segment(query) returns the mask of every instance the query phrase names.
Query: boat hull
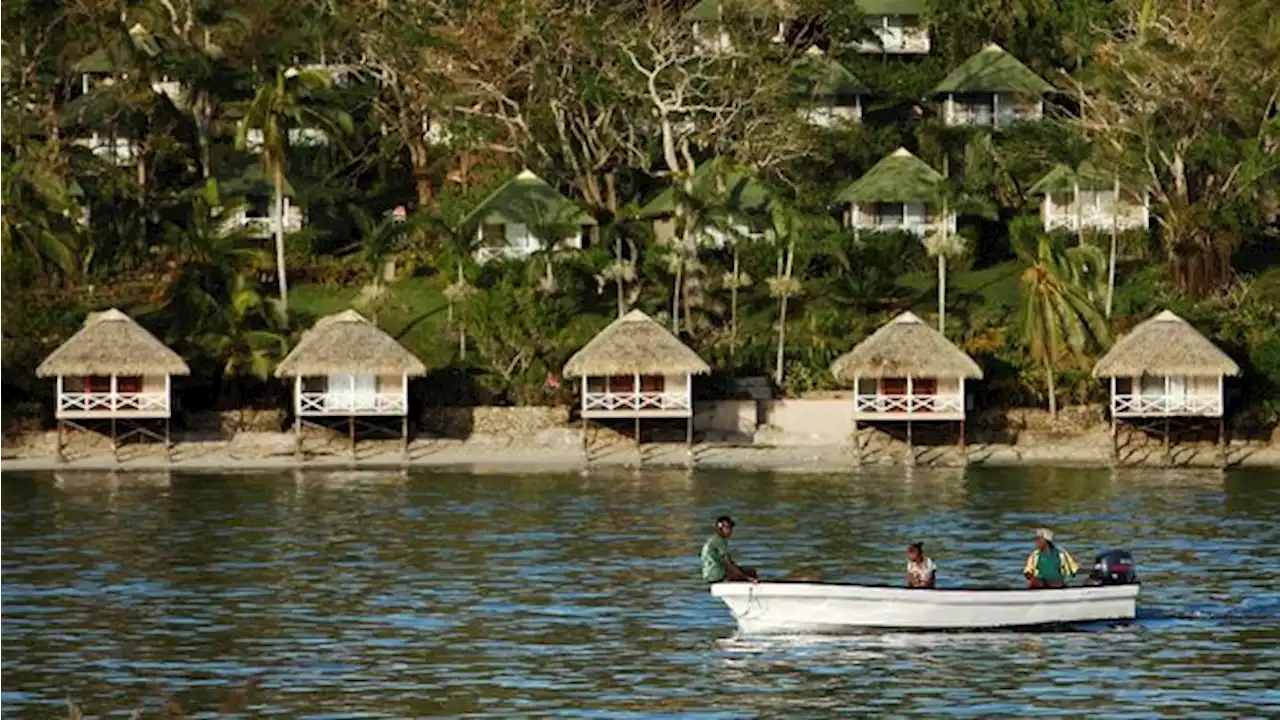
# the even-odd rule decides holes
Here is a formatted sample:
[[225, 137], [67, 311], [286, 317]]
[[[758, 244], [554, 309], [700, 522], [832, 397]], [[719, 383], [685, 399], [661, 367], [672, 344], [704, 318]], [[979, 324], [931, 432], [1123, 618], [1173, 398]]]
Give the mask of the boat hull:
[[937, 590], [816, 583], [758, 583], [724, 582], [711, 585], [711, 593], [725, 602], [738, 622], [740, 633], [754, 635], [781, 634], [837, 634], [872, 629], [965, 630], [1026, 627], [1134, 619], [1140, 584], [1033, 590], [975, 590], [949, 589]]

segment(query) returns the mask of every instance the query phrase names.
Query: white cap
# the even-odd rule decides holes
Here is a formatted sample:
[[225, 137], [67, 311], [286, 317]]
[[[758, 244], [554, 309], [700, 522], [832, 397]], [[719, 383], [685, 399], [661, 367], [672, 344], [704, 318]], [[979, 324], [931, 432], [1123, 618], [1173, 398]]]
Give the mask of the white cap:
[[1046, 528], [1038, 528], [1036, 531], [1036, 537], [1044, 539], [1047, 542], [1052, 542], [1054, 537], [1053, 533], [1050, 529]]

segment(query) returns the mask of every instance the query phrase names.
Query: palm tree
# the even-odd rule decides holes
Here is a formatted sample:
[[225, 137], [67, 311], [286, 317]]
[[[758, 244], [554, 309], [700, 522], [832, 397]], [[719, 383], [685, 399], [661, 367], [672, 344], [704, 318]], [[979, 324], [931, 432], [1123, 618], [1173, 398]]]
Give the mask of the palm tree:
[[378, 314], [390, 301], [390, 291], [386, 284], [389, 278], [394, 280], [394, 255], [406, 247], [408, 239], [414, 236], [423, 223], [420, 215], [402, 216], [391, 210], [376, 220], [360, 206], [350, 204], [349, 210], [358, 228], [360, 240], [356, 244], [363, 260], [370, 273], [371, 280], [362, 290], [358, 301], [361, 309], [367, 311], [373, 324], [378, 324]]
[[[447, 301], [447, 320], [450, 325], [455, 324], [455, 312], [458, 306], [462, 304], [476, 292], [476, 288], [467, 280], [464, 266], [474, 263], [475, 254], [481, 242], [480, 234], [475, 228], [465, 225], [456, 225], [440, 215], [436, 214], [423, 219], [424, 227], [429, 227], [440, 241], [443, 251], [435, 255], [438, 269], [442, 272], [447, 272], [448, 265], [452, 264], [456, 270], [456, 279], [443, 291]], [[467, 352], [466, 325], [460, 321], [458, 325], [460, 358], [465, 360]]]
[[779, 299], [779, 313], [777, 343], [775, 363], [775, 383], [781, 387], [784, 378], [785, 360], [785, 335], [788, 305], [790, 298], [800, 294], [803, 289], [802, 284], [793, 277], [796, 243], [798, 238], [809, 229], [807, 219], [794, 209], [776, 201], [771, 208], [771, 227], [767, 234], [778, 247], [777, 274], [768, 280], [770, 296]]
[[1015, 241], [1015, 251], [1026, 267], [1020, 277], [1024, 292], [1023, 323], [1023, 341], [1032, 360], [1043, 368], [1046, 380], [1050, 413], [1056, 416], [1057, 408], [1055, 381], [1056, 364], [1067, 353], [1082, 361], [1091, 349], [1104, 346], [1110, 341], [1107, 325], [1097, 307], [1100, 272], [1104, 262], [1096, 248], [1085, 246], [1065, 249], [1047, 235], [1040, 235], [1029, 240]]
[[[21, 257], [33, 263], [34, 267], [46, 272], [55, 272], [65, 279], [76, 274], [80, 264], [79, 241], [81, 230], [76, 221], [83, 211], [77, 201], [77, 186], [67, 180], [39, 155], [40, 147], [32, 146], [14, 158], [6, 151], [0, 178], [3, 188], [4, 207], [0, 213], [0, 233], [4, 255]], [[13, 137], [6, 127], [6, 143]]]
[[979, 194], [967, 192], [964, 188], [956, 186], [949, 181], [938, 184], [935, 200], [940, 206], [940, 221], [938, 230], [925, 237], [923, 241], [927, 254], [937, 259], [938, 287], [938, 332], [945, 334], [946, 294], [947, 259], [961, 256], [967, 248], [965, 239], [957, 234], [949, 218], [952, 214], [979, 215], [989, 219], [996, 219], [996, 212], [992, 203]]
[[287, 311], [287, 279], [284, 243], [284, 191], [291, 130], [313, 129], [325, 132], [330, 138], [339, 132], [348, 133], [352, 130], [352, 119], [347, 113], [328, 103], [322, 93], [332, 85], [330, 76], [322, 71], [277, 68], [273, 79], [259, 87], [246, 109], [237, 129], [237, 147], [244, 149], [250, 147], [249, 134], [251, 130], [261, 131], [261, 156], [263, 164], [274, 185], [275, 216], [274, 229], [277, 271], [281, 304]]

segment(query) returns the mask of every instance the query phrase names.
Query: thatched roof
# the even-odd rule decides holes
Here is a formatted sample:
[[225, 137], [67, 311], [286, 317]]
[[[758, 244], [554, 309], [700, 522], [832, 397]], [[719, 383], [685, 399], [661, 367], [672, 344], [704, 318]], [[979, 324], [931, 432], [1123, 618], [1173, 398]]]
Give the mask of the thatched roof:
[[317, 376], [340, 373], [377, 374], [420, 376], [425, 375], [426, 369], [423, 363], [388, 334], [352, 309], [319, 319], [312, 328], [304, 333], [299, 342], [275, 370], [276, 377]]
[[968, 378], [981, 379], [984, 373], [975, 361], [932, 327], [910, 312], [905, 312], [883, 326], [833, 363], [831, 373], [839, 379], [899, 377]]
[[793, 63], [792, 80], [793, 91], [800, 100], [836, 100], [870, 94], [868, 90], [853, 73], [835, 59], [828, 56], [817, 46], [811, 46], [804, 54]]
[[1031, 95], [1040, 95], [1054, 92], [1055, 88], [1012, 55], [996, 44], [990, 42], [982, 50], [970, 57], [953, 71], [933, 89], [932, 94], [994, 93], [998, 92]]
[[634, 310], [623, 317], [612, 322], [569, 359], [562, 371], [566, 377], [617, 375], [705, 374], [710, 372], [710, 367], [692, 350], [657, 322], [641, 311]]
[[[762, 182], [742, 169], [731, 164], [726, 158], [718, 157], [702, 164], [695, 170], [693, 179], [695, 195], [723, 197], [723, 206], [732, 212], [759, 212], [767, 209], [772, 199], [770, 191]], [[639, 217], [658, 218], [672, 215], [676, 208], [675, 192], [672, 187], [667, 187], [639, 210]], [[719, 182], [724, 183], [722, 192], [715, 185]]]
[[527, 226], [546, 224], [585, 226], [596, 225], [596, 220], [579, 206], [527, 168], [503, 184], [477, 205], [462, 221], [462, 227], [473, 228], [481, 224], [523, 224]]
[[931, 200], [936, 197], [940, 186], [946, 180], [942, 175], [904, 148], [900, 148], [881, 160], [858, 179], [840, 191], [836, 198], [837, 203], [853, 203], [879, 202], [892, 203]]
[[1123, 377], [1195, 375], [1208, 376], [1224, 375], [1235, 376], [1241, 373], [1238, 364], [1182, 318], [1167, 310], [1143, 322], [1118, 340], [1108, 353], [1097, 362], [1092, 373], [1098, 378]]
[[190, 368], [181, 357], [123, 312], [113, 308], [106, 311], [91, 313], [80, 330], [50, 354], [36, 369], [37, 377], [111, 375], [190, 375]]

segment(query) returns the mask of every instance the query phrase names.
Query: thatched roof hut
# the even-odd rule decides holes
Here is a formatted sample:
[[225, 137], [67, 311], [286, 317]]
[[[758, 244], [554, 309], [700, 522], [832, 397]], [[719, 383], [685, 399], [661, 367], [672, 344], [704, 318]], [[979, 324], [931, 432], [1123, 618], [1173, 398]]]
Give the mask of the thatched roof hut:
[[331, 374], [346, 373], [362, 375], [397, 375], [420, 376], [427, 374], [425, 365], [393, 338], [353, 309], [319, 319], [274, 371], [277, 377], [319, 376]]
[[973, 359], [948, 340], [943, 335], [910, 312], [905, 312], [883, 326], [833, 363], [831, 371], [836, 378], [849, 381], [855, 378], [896, 378], [907, 377], [979, 379], [983, 377], [982, 370]]
[[1097, 378], [1158, 376], [1236, 376], [1241, 372], [1238, 364], [1186, 321], [1170, 311], [1166, 310], [1139, 324], [1118, 340], [1108, 353], [1096, 363], [1092, 374]]
[[566, 377], [680, 374], [700, 375], [710, 373], [710, 367], [691, 349], [658, 323], [640, 310], [634, 310], [610, 324], [568, 360], [562, 371]]
[[74, 376], [190, 375], [190, 368], [180, 356], [123, 312], [114, 308], [89, 314], [82, 328], [55, 350], [37, 367], [37, 377]]
[[1055, 88], [1011, 54], [995, 43], [989, 43], [981, 50], [967, 59], [957, 67], [932, 90], [932, 94], [1005, 93], [1034, 96], [1055, 92]]

